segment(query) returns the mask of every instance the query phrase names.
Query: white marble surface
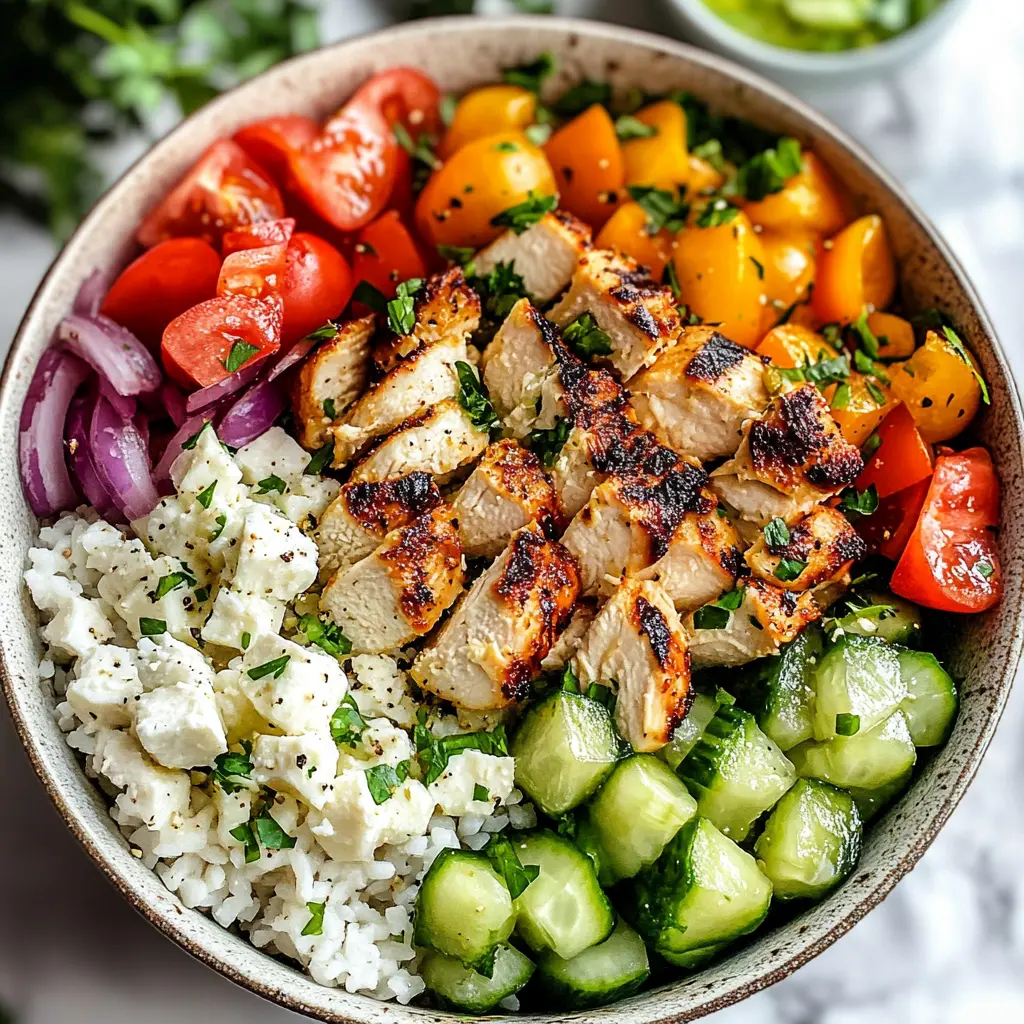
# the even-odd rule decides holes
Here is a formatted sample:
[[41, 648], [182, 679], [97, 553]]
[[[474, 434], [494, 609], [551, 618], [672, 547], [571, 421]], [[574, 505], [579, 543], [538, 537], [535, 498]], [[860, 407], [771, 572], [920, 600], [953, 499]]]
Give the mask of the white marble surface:
[[[713, 1018], [717, 1024], [1015, 1024], [1024, 1019], [1024, 694], [1017, 692], [972, 790], [929, 852], [884, 904], [830, 950], [788, 980]], [[61, 824], [31, 772], [6, 715], [0, 715], [0, 775], [5, 795], [0, 851], [0, 1001], [14, 1009], [19, 1024], [120, 1024], [140, 1020], [155, 1024], [192, 1020], [205, 1024], [276, 1024], [300, 1019], [238, 989], [190, 959], [137, 917], [91, 865]], [[974, 0], [962, 21], [940, 47], [890, 81], [873, 81], [846, 95], [809, 97], [855, 134], [904, 182], [949, 239], [972, 274], [1018, 371], [1024, 381], [1024, 117], [1024, 7], [1015, 0]], [[0, 220], [0, 339], [8, 339], [52, 253], [46, 237], [11, 218]], [[560, 0], [559, 11], [671, 32], [658, 0]], [[388, 21], [385, 5], [368, 0], [336, 0], [324, 27], [328, 39], [369, 30]], [[483, 10], [504, 10], [506, 0], [480, 0]], [[122, 150], [111, 157], [112, 170], [133, 155]]]

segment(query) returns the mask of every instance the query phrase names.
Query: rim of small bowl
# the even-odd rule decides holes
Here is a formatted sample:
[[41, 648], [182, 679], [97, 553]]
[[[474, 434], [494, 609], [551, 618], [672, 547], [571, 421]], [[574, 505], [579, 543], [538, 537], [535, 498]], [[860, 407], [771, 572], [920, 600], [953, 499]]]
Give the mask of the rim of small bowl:
[[[793, 110], [812, 132], [828, 138], [881, 184], [911, 216], [953, 275], [988, 341], [1005, 383], [1019, 450], [1024, 436], [1024, 418], [1016, 385], [989, 318], [966, 273], [937, 230], [909, 196], [863, 148], [821, 114], [779, 86], [722, 56], [653, 33], [573, 18], [517, 15], [496, 18], [450, 17], [401, 24], [348, 39], [290, 59], [225, 93], [188, 117], [138, 159], [98, 201], [51, 264], [36, 291], [18, 328], [0, 379], [0, 415], [8, 415], [15, 370], [51, 281], [65, 262], [76, 259], [76, 240], [118, 202], [130, 182], [145, 175], [154, 156], [188, 137], [196, 123], [216, 119], [217, 111], [254, 83], [328, 52], [341, 61], [371, 40], [393, 40], [399, 60], [402, 41], [439, 32], [497, 33], [541, 26], [570, 40], [623, 41], [714, 72]], [[203, 922], [224, 933], [201, 912], [186, 910], [169, 890], [159, 897], [162, 907], [146, 900], [146, 884], [128, 876], [104, 850], [62, 792], [65, 786], [50, 768], [47, 744], [33, 733], [8, 662], [6, 638], [0, 626], [0, 679], [15, 727], [35, 771], [68, 828], [105, 875], [143, 917], [178, 946], [231, 981], [280, 1005], [322, 1021], [373, 1024], [395, 1021], [410, 1024], [455, 1019], [457, 1015], [356, 996], [358, 1011], [332, 1009], [332, 996], [344, 996], [343, 990], [322, 986], [298, 969], [289, 969], [288, 980], [278, 988], [254, 966], [239, 966], [202, 940]], [[604, 1024], [615, 1014], [635, 1024], [663, 1024], [694, 1020], [740, 1001], [786, 977], [830, 946], [883, 900], [920, 859], [956, 807], [973, 778], [1003, 712], [1024, 647], [1024, 631], [1017, 630], [1000, 674], [997, 693], [980, 725], [977, 740], [928, 819], [898, 861], [880, 876], [879, 881], [818, 937], [794, 942], [794, 953], [756, 973], [725, 983], [718, 995], [696, 996], [685, 1008], [672, 1007], [669, 996], [683, 981], [667, 984], [606, 1008], [574, 1012], [519, 1015], [530, 1024], [553, 1024], [567, 1019], [577, 1024]], [[1005, 594], [1000, 615], [1024, 618], [1024, 595]], [[258, 965], [281, 964], [248, 943]], [[94, 785], [83, 773], [71, 785]]]
[[663, 0], [670, 6], [737, 59], [754, 62], [760, 66], [791, 75], [837, 75], [860, 71], [867, 73], [898, 63], [903, 58], [909, 57], [927, 42], [927, 36], [938, 37], [963, 11], [968, 0], [944, 0], [942, 5], [918, 23], [888, 39], [870, 46], [838, 51], [807, 51], [775, 45], [742, 32], [720, 17], [701, 0]]

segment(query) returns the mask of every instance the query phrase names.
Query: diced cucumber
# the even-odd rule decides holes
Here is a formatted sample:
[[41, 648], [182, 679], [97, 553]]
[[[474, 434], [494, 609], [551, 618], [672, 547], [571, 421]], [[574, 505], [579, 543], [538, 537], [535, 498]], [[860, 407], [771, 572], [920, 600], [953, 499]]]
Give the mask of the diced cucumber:
[[822, 741], [859, 731], [868, 731], [891, 715], [899, 706], [906, 694], [906, 688], [901, 675], [897, 651], [883, 641], [858, 635], [843, 636], [838, 639], [819, 661], [814, 676], [815, 693], [814, 738]]
[[907, 600], [888, 593], [872, 593], [864, 596], [868, 603], [863, 610], [854, 610], [836, 621], [836, 625], [845, 633], [876, 637], [892, 643], [914, 644], [921, 636], [921, 616], [918, 607]]
[[783, 10], [796, 22], [810, 29], [852, 31], [866, 27], [874, 6], [874, 0], [782, 0]]
[[856, 803], [862, 819], [866, 824], [882, 812], [894, 800], [904, 792], [909, 785], [913, 772], [911, 767], [902, 774], [888, 783], [873, 789], [867, 789], [852, 787], [848, 790]]
[[856, 803], [848, 793], [817, 780], [800, 779], [782, 798], [771, 813], [754, 847], [759, 867], [772, 883], [774, 894], [781, 899], [802, 898], [819, 899], [848, 876], [856, 864], [861, 848], [862, 824]]
[[515, 924], [515, 915], [509, 890], [483, 854], [469, 851], [445, 849], [436, 858], [425, 876], [416, 902], [414, 942], [470, 965], [484, 961], [495, 947], [509, 937]]
[[680, 966], [693, 967], [711, 957], [727, 942], [754, 930], [767, 914], [772, 892], [771, 883], [759, 869], [754, 858], [716, 828], [707, 818], [697, 817], [682, 828], [655, 863], [635, 876], [629, 905], [638, 931], [648, 944], [669, 961]]
[[616, 877], [610, 869], [608, 854], [602, 844], [597, 830], [587, 813], [580, 813], [575, 836], [575, 846], [591, 860], [593, 868], [602, 887], [608, 887], [614, 884]]
[[904, 775], [916, 762], [916, 752], [903, 712], [897, 711], [873, 729], [859, 731], [851, 736], [840, 736], [828, 741], [809, 741], [790, 751], [788, 755], [800, 777], [816, 778], [844, 789], [875, 790], [890, 783]]
[[754, 663], [739, 690], [739, 704], [754, 714], [761, 729], [783, 752], [813, 737], [813, 675], [824, 648], [823, 632], [814, 624], [801, 632], [795, 640], [786, 645], [779, 656], [762, 659]]
[[510, 753], [515, 759], [515, 782], [547, 815], [556, 816], [579, 805], [598, 788], [620, 757], [621, 748], [610, 714], [601, 703], [578, 694], [558, 690], [526, 713], [511, 740]]
[[669, 743], [658, 751], [657, 755], [668, 764], [671, 769], [676, 769], [698, 740], [718, 708], [718, 702], [711, 696], [701, 693], [696, 693], [687, 714], [675, 730]]
[[906, 717], [912, 739], [916, 747], [931, 747], [943, 744], [951, 732], [958, 705], [958, 694], [954, 683], [933, 654], [901, 649], [898, 656], [900, 669], [907, 692], [900, 708]]
[[745, 839], [754, 821], [764, 812], [771, 808], [796, 780], [796, 774], [791, 763], [779, 749], [758, 727], [753, 715], [734, 706], [726, 705], [720, 707], [691, 752], [679, 767], [678, 773], [697, 800], [697, 813], [707, 818], [731, 838], [739, 842]]
[[515, 837], [513, 844], [523, 866], [536, 865], [540, 872], [515, 902], [517, 932], [534, 951], [552, 950], [567, 961], [605, 939], [613, 928], [615, 919], [611, 904], [600, 886], [590, 858], [566, 839], [547, 830]]
[[526, 956], [510, 945], [502, 944], [495, 949], [492, 973], [489, 979], [461, 962], [430, 950], [425, 954], [419, 969], [427, 988], [433, 993], [440, 1008], [474, 1014], [483, 1014], [491, 1011], [505, 998], [516, 993], [528, 982], [534, 971], [534, 965]]
[[696, 803], [684, 784], [666, 764], [651, 755], [639, 754], [621, 762], [593, 799], [589, 807], [589, 818], [595, 828], [603, 854], [602, 865], [614, 880], [632, 877], [642, 868], [654, 862], [677, 831], [696, 814]]
[[650, 974], [647, 950], [638, 934], [624, 922], [620, 920], [608, 938], [567, 960], [548, 950], [538, 958], [536, 986], [560, 1008], [575, 1009], [603, 1005], [624, 997], [636, 991]]

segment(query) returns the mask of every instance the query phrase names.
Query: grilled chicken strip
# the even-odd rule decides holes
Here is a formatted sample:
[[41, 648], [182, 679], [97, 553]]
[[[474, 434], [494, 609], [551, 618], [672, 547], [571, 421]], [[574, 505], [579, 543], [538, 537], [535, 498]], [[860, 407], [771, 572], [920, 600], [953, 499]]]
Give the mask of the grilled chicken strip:
[[680, 322], [671, 291], [656, 282], [629, 257], [601, 249], [592, 249], [580, 257], [567, 294], [549, 313], [549, 318], [563, 328], [588, 310], [609, 338], [613, 353], [598, 358], [615, 370], [621, 379], [627, 380], [643, 367], [651, 364], [662, 350], [673, 343], [680, 330]]
[[346, 569], [374, 551], [391, 531], [407, 525], [441, 503], [441, 495], [428, 473], [415, 472], [397, 479], [372, 482], [350, 482], [344, 485], [321, 516], [313, 536], [318, 549], [321, 581], [328, 579], [336, 573]]
[[308, 449], [318, 448], [329, 440], [331, 424], [344, 415], [362, 392], [368, 379], [371, 357], [371, 344], [377, 320], [371, 315], [340, 326], [335, 337], [322, 343], [303, 362], [293, 384], [292, 399], [295, 422], [301, 444]]
[[583, 640], [574, 661], [581, 684], [597, 683], [617, 688], [615, 716], [618, 729], [637, 752], [654, 751], [665, 745], [688, 709], [690, 698], [690, 658], [684, 629], [668, 595], [656, 582], [630, 579], [624, 581], [596, 616]]
[[521, 233], [507, 231], [475, 255], [473, 262], [478, 275], [487, 275], [500, 263], [511, 263], [515, 271], [522, 276], [526, 292], [538, 303], [545, 304], [561, 293], [568, 284], [580, 257], [591, 245], [591, 232], [589, 227], [565, 211], [556, 211], [546, 215]]
[[374, 552], [333, 577], [324, 589], [320, 604], [351, 642], [353, 654], [391, 652], [429, 632], [446, 609], [456, 600], [463, 586], [462, 549], [452, 506], [441, 502], [435, 508], [404, 526], [390, 532]]
[[569, 622], [548, 654], [541, 662], [541, 669], [545, 672], [559, 671], [572, 661], [597, 613], [596, 601], [582, 597], [574, 608]]
[[512, 439], [491, 444], [454, 499], [460, 533], [466, 555], [494, 558], [503, 550], [514, 533], [531, 522], [537, 522], [547, 537], [557, 537], [564, 526], [560, 506], [552, 484], [536, 456]]
[[728, 613], [728, 622], [721, 628], [695, 628], [693, 614], [687, 619], [686, 626], [691, 635], [689, 647], [694, 669], [712, 666], [734, 666], [777, 653], [781, 645], [792, 640], [810, 623], [821, 617], [822, 611], [811, 592], [793, 593], [754, 577], [742, 582], [743, 594], [739, 608]]
[[712, 486], [719, 496], [743, 518], [761, 527], [777, 516], [789, 522], [812, 510], [816, 504], [836, 494], [856, 479], [864, 464], [859, 450], [844, 439], [829, 410], [828, 404], [815, 386], [807, 383], [778, 395], [762, 416], [748, 425], [735, 457], [715, 470], [711, 476]]
[[526, 697], [530, 683], [569, 620], [578, 592], [578, 569], [574, 558], [558, 543], [547, 539], [538, 525], [532, 523], [516, 534], [502, 553], [476, 581], [461, 600], [431, 646], [424, 650], [411, 668], [412, 678], [422, 687], [465, 709], [484, 711], [504, 707]]
[[685, 327], [676, 345], [661, 354], [652, 365], [628, 382], [633, 406], [640, 422], [670, 448], [703, 461], [733, 455], [739, 446], [744, 421], [761, 414], [770, 400], [764, 381], [764, 364], [760, 357], [732, 342], [711, 327]]
[[396, 429], [370, 449], [352, 471], [349, 481], [360, 482], [385, 480], [409, 475], [414, 472], [425, 472], [443, 482], [462, 466], [477, 458], [487, 448], [489, 434], [475, 427], [464, 412], [457, 399], [449, 398], [398, 425]]

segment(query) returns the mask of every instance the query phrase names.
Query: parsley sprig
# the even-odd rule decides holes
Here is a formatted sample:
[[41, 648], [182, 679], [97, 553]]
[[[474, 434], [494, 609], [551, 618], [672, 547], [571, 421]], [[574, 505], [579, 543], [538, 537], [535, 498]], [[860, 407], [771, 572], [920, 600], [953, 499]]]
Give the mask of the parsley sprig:
[[455, 365], [459, 382], [458, 401], [473, 425], [476, 429], [489, 431], [497, 428], [501, 425], [482, 383], [471, 365], [462, 361], [457, 361]]

